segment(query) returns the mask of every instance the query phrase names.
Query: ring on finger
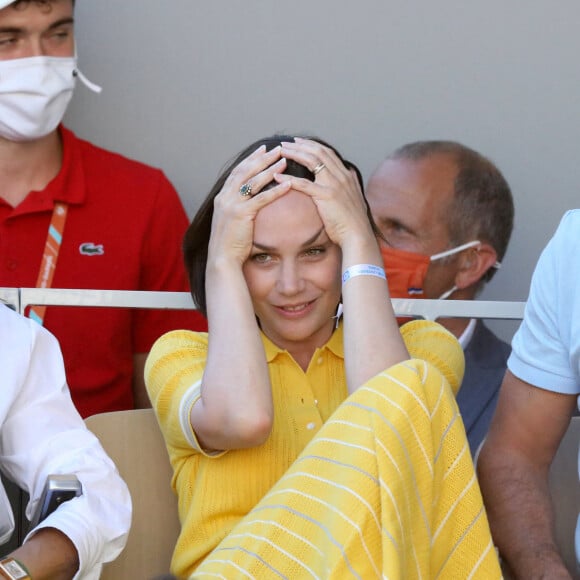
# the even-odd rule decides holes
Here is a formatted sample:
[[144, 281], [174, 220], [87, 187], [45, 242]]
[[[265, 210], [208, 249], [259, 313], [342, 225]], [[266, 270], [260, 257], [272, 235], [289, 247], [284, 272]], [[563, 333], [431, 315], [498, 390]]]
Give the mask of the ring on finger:
[[316, 166], [312, 171], [312, 172], [315, 176], [326, 167], [324, 163], [321, 162], [316, 165]]
[[252, 195], [252, 186], [251, 182], [248, 182], [243, 184], [240, 188], [239, 192], [240, 196], [244, 197], [244, 198], [253, 196]]

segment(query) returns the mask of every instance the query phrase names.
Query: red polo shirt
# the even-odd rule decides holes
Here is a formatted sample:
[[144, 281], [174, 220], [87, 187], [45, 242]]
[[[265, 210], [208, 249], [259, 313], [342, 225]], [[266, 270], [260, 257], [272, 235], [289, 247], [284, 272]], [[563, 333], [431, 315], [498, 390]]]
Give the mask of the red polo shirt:
[[[55, 200], [65, 202], [69, 207], [60, 253], [53, 281], [52, 288], [176, 291], [188, 291], [181, 251], [182, 238], [188, 221], [176, 191], [161, 171], [97, 147], [76, 137], [70, 130], [60, 127], [63, 146], [63, 164], [60, 172], [43, 191], [32, 191], [19, 206], [13, 208], [0, 199], [0, 287], [35, 287]], [[207, 329], [206, 320], [196, 311], [182, 311], [48, 306], [43, 324], [60, 340], [73, 400], [83, 417], [100, 412], [133, 408], [132, 381], [134, 353], [145, 353], [161, 334], [176, 328]]]

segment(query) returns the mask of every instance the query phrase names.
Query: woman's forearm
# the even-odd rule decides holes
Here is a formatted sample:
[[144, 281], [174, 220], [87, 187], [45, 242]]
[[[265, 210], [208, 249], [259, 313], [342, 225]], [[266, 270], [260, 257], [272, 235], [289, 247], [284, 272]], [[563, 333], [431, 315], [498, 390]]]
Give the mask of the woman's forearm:
[[191, 415], [192, 426], [203, 443], [213, 449], [226, 449], [258, 445], [269, 433], [273, 416], [273, 411], [269, 375], [263, 345], [245, 280], [242, 271], [218, 259], [211, 261], [207, 271], [209, 337], [208, 356], [201, 387], [201, 400], [193, 407]]
[[[373, 275], [359, 275], [349, 279], [343, 284], [342, 293], [344, 309], [345, 362], [349, 392], [352, 392], [369, 379], [383, 370], [408, 358], [409, 356], [400, 334], [392, 308], [386, 280]], [[343, 249], [343, 271], [356, 264], [370, 264], [382, 268], [382, 260], [374, 236], [356, 244], [350, 244]]]
[[9, 555], [25, 566], [34, 580], [71, 580], [79, 569], [79, 559], [77, 551], [71, 540], [62, 532], [54, 528], [42, 528], [21, 546]]

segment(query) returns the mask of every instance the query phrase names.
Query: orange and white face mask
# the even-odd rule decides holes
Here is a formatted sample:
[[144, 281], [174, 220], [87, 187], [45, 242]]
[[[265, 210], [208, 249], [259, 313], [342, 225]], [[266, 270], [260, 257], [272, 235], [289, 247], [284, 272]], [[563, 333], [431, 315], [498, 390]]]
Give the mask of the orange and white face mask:
[[[424, 298], [424, 284], [429, 265], [433, 262], [458, 253], [466, 249], [479, 246], [481, 241], [475, 240], [431, 256], [397, 249], [381, 245], [381, 251], [391, 298]], [[442, 294], [438, 299], [446, 299], [457, 289], [455, 286]], [[494, 267], [499, 268], [500, 264], [496, 263]]]

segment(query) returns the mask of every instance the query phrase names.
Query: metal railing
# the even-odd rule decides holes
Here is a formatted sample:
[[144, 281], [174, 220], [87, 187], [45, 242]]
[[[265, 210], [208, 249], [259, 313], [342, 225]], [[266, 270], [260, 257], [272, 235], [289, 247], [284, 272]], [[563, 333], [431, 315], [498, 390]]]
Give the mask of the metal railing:
[[18, 312], [20, 312], [20, 289], [16, 288], [0, 288], [0, 303], [4, 303]]
[[[69, 306], [175, 309], [197, 309], [190, 294], [185, 292], [134, 291], [114, 290], [47, 289], [31, 288], [0, 288], [0, 300], [10, 305], [20, 313], [24, 313], [27, 307], [40, 305]], [[417, 317], [431, 320], [446, 317], [519, 320], [523, 318], [525, 302], [521, 301], [447, 300], [405, 299], [393, 299], [393, 306], [397, 316]]]

